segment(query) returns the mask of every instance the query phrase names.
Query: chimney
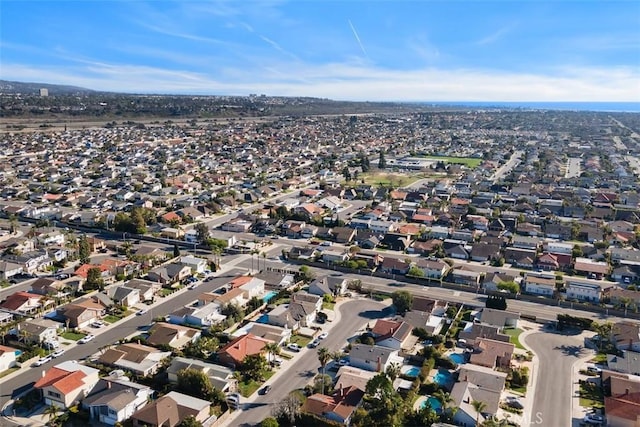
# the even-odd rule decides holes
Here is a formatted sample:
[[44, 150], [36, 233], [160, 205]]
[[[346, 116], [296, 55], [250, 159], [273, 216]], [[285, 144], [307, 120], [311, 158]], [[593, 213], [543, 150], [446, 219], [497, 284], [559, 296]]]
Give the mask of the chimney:
[[344, 395], [343, 385], [341, 381], [338, 386], [338, 396], [342, 398]]

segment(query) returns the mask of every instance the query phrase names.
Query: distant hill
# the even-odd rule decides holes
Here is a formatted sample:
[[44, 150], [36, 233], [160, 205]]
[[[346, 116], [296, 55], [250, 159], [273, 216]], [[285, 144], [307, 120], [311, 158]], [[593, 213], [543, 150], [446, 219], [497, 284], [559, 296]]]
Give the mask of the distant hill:
[[23, 82], [0, 80], [0, 94], [28, 94], [32, 95], [39, 94], [39, 90], [43, 88], [48, 89], [50, 95], [91, 94], [97, 91], [80, 87], [65, 85], [59, 85], [43, 83]]

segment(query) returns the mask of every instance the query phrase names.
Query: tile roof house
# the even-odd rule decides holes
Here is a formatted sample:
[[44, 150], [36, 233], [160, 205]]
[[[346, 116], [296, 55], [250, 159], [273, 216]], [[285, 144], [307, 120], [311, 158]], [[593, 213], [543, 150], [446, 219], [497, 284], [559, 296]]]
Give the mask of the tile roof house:
[[172, 285], [181, 281], [191, 274], [191, 267], [176, 263], [168, 264], [156, 267], [149, 271], [147, 275], [149, 280], [160, 283], [164, 286], [168, 285]]
[[153, 325], [149, 331], [149, 335], [146, 341], [150, 344], [156, 346], [161, 346], [166, 345], [175, 349], [181, 349], [190, 343], [197, 341], [201, 336], [201, 331], [198, 329], [191, 328], [184, 326], [171, 324], [162, 322], [158, 322]]
[[99, 304], [88, 301], [81, 302], [68, 304], [57, 308], [58, 315], [63, 318], [66, 326], [74, 328], [85, 328], [92, 322], [101, 318], [107, 313], [105, 307]]
[[510, 362], [515, 348], [514, 344], [494, 340], [485, 338], [477, 338], [474, 344], [474, 350], [469, 361], [474, 364], [491, 368], [508, 368], [512, 365]]
[[101, 423], [112, 425], [123, 422], [128, 419], [138, 410], [148, 403], [154, 394], [154, 390], [147, 386], [135, 383], [127, 379], [123, 379], [111, 377], [105, 377], [99, 381], [89, 394], [82, 402], [82, 406], [88, 410], [91, 418]]
[[500, 392], [504, 389], [508, 373], [497, 371], [490, 368], [472, 364], [473, 363], [467, 363], [469, 364], [460, 365], [458, 379], [463, 382], [468, 382], [488, 390]]
[[42, 295], [19, 291], [10, 295], [0, 304], [0, 308], [8, 311], [21, 313], [25, 315], [33, 315], [42, 309], [42, 302], [41, 304]]
[[604, 400], [607, 425], [613, 427], [634, 427], [640, 425], [640, 392], [617, 395], [616, 396], [606, 397]]
[[343, 295], [346, 291], [348, 282], [347, 279], [341, 276], [327, 276], [315, 279], [309, 286], [308, 292], [311, 294], [323, 296], [324, 294], [328, 294], [336, 296]]
[[[476, 420], [483, 422], [495, 415], [498, 411], [501, 393], [498, 391], [487, 389], [471, 383], [462, 381], [455, 383], [450, 394], [453, 401], [458, 408], [454, 416], [454, 421], [456, 425], [467, 425], [472, 426], [476, 425]], [[473, 401], [480, 401], [485, 403], [485, 408], [481, 414], [477, 413], [472, 404]]]
[[159, 368], [163, 360], [171, 356], [171, 352], [164, 352], [153, 347], [132, 343], [125, 343], [108, 349], [99, 357], [98, 362], [130, 371], [143, 376], [147, 376], [156, 372]]
[[39, 345], [40, 344], [46, 341], [53, 341], [57, 340], [58, 335], [57, 333], [58, 329], [62, 329], [60, 323], [50, 319], [44, 318], [39, 318], [35, 319], [29, 319], [18, 324], [17, 329], [25, 334], [25, 341]]
[[376, 345], [399, 350], [405, 347], [411, 336], [411, 333], [413, 329], [412, 325], [403, 321], [392, 321], [384, 319], [378, 319], [374, 325], [371, 332], [373, 333]]
[[292, 302], [288, 304], [282, 304], [276, 307], [268, 313], [268, 323], [274, 325], [288, 328], [289, 329], [296, 330], [302, 327], [310, 326], [318, 312], [317, 304], [310, 302], [301, 301], [297, 302]]
[[475, 342], [477, 338], [487, 338], [493, 340], [509, 343], [510, 339], [509, 335], [501, 333], [501, 328], [490, 325], [485, 325], [469, 322], [465, 325], [464, 329], [459, 332], [459, 339], [465, 339], [468, 343]]
[[345, 425], [349, 425], [353, 414], [360, 404], [365, 392], [354, 386], [347, 387], [339, 386], [332, 396], [317, 393], [308, 397], [303, 406], [302, 411], [308, 413]]
[[377, 345], [368, 345], [359, 343], [353, 346], [349, 354], [349, 361], [351, 366], [370, 371], [381, 372], [385, 372], [387, 367], [394, 363], [402, 365], [403, 359], [398, 353], [398, 350], [392, 348], [384, 347]]
[[46, 406], [53, 405], [62, 408], [68, 408], [86, 396], [92, 390], [99, 380], [99, 370], [81, 364], [76, 361], [67, 361], [56, 365], [51, 368], [34, 384], [34, 388], [41, 391]]
[[613, 325], [611, 334], [612, 340], [618, 350], [629, 350], [637, 352], [640, 352], [640, 326], [637, 322], [625, 321], [613, 323]]
[[265, 346], [273, 341], [271, 341], [261, 338], [249, 333], [241, 336], [228, 343], [218, 351], [218, 358], [221, 363], [228, 366], [233, 367], [240, 366], [247, 355], [262, 354], [265, 352]]
[[205, 373], [215, 388], [220, 391], [225, 392], [235, 389], [236, 381], [233, 375], [234, 371], [224, 366], [219, 365], [206, 362], [201, 360], [182, 357], [175, 357], [166, 371], [170, 383], [177, 383], [179, 371], [190, 369], [200, 371]]
[[205, 423], [210, 417], [209, 413], [211, 402], [173, 391], [151, 402], [133, 414], [131, 418], [134, 427], [176, 427], [184, 419], [192, 415], [198, 422]]
[[517, 328], [520, 317], [520, 313], [504, 310], [500, 310], [489, 308], [483, 308], [479, 315], [479, 319], [482, 324], [487, 324], [499, 327], [512, 327]]

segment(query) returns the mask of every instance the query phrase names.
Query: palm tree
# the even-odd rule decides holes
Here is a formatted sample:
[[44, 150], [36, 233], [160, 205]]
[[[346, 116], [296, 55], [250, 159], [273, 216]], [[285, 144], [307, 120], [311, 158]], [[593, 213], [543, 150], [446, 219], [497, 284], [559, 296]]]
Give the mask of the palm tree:
[[49, 423], [54, 423], [57, 416], [58, 408], [53, 404], [52, 404], [47, 407], [46, 407], [43, 414], [48, 416]]
[[391, 363], [387, 368], [385, 372], [385, 373], [392, 383], [399, 376], [401, 372], [401, 368], [399, 364], [395, 363]]
[[262, 252], [261, 255], [263, 259], [263, 270], [266, 270], [266, 256], [267, 256], [266, 252]]
[[317, 351], [318, 355], [318, 359], [321, 365], [322, 369], [322, 387], [321, 394], [325, 394], [324, 393], [325, 367], [327, 363], [331, 360], [332, 356], [331, 352], [325, 347], [320, 347]]
[[453, 401], [453, 399], [449, 393], [442, 390], [438, 390], [432, 394], [435, 398], [439, 401], [442, 406], [442, 411], [443, 415], [449, 416], [450, 415], [452, 419], [454, 414], [458, 409], [450, 405]]
[[265, 349], [267, 352], [269, 356], [269, 362], [273, 362], [271, 356], [279, 354], [280, 350], [280, 348], [278, 344], [274, 342], [271, 342], [265, 345]]
[[479, 425], [479, 419], [482, 412], [486, 409], [487, 405], [484, 401], [473, 400], [471, 403], [473, 407], [476, 412], [476, 425]]

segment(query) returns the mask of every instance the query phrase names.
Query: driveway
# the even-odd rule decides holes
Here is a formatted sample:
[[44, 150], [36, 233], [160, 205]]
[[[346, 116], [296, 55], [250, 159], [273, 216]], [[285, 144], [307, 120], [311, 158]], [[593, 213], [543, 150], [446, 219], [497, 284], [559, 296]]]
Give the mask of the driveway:
[[[291, 362], [286, 363], [268, 383], [272, 386], [268, 395], [261, 395], [257, 393], [246, 399], [241, 399], [243, 410], [228, 420], [225, 425], [232, 426], [252, 426], [257, 425], [265, 418], [271, 416], [272, 407], [291, 391], [302, 388], [313, 380], [314, 376], [319, 373], [320, 365], [317, 356], [317, 349], [304, 348]], [[341, 350], [347, 343], [347, 339], [373, 319], [384, 317], [390, 315], [389, 307], [377, 301], [365, 299], [358, 299], [345, 302], [339, 306], [340, 318], [332, 327], [327, 338], [320, 344], [332, 351]]]
[[584, 347], [584, 335], [578, 332], [573, 334], [567, 333], [545, 332], [531, 333], [523, 338], [524, 344], [533, 351], [539, 360], [534, 365], [532, 376], [536, 374], [532, 414], [528, 414], [530, 423], [522, 425], [557, 427], [571, 426], [575, 421], [572, 415], [572, 405], [578, 405], [578, 399], [575, 395], [572, 376], [574, 364], [593, 355], [592, 351]]

